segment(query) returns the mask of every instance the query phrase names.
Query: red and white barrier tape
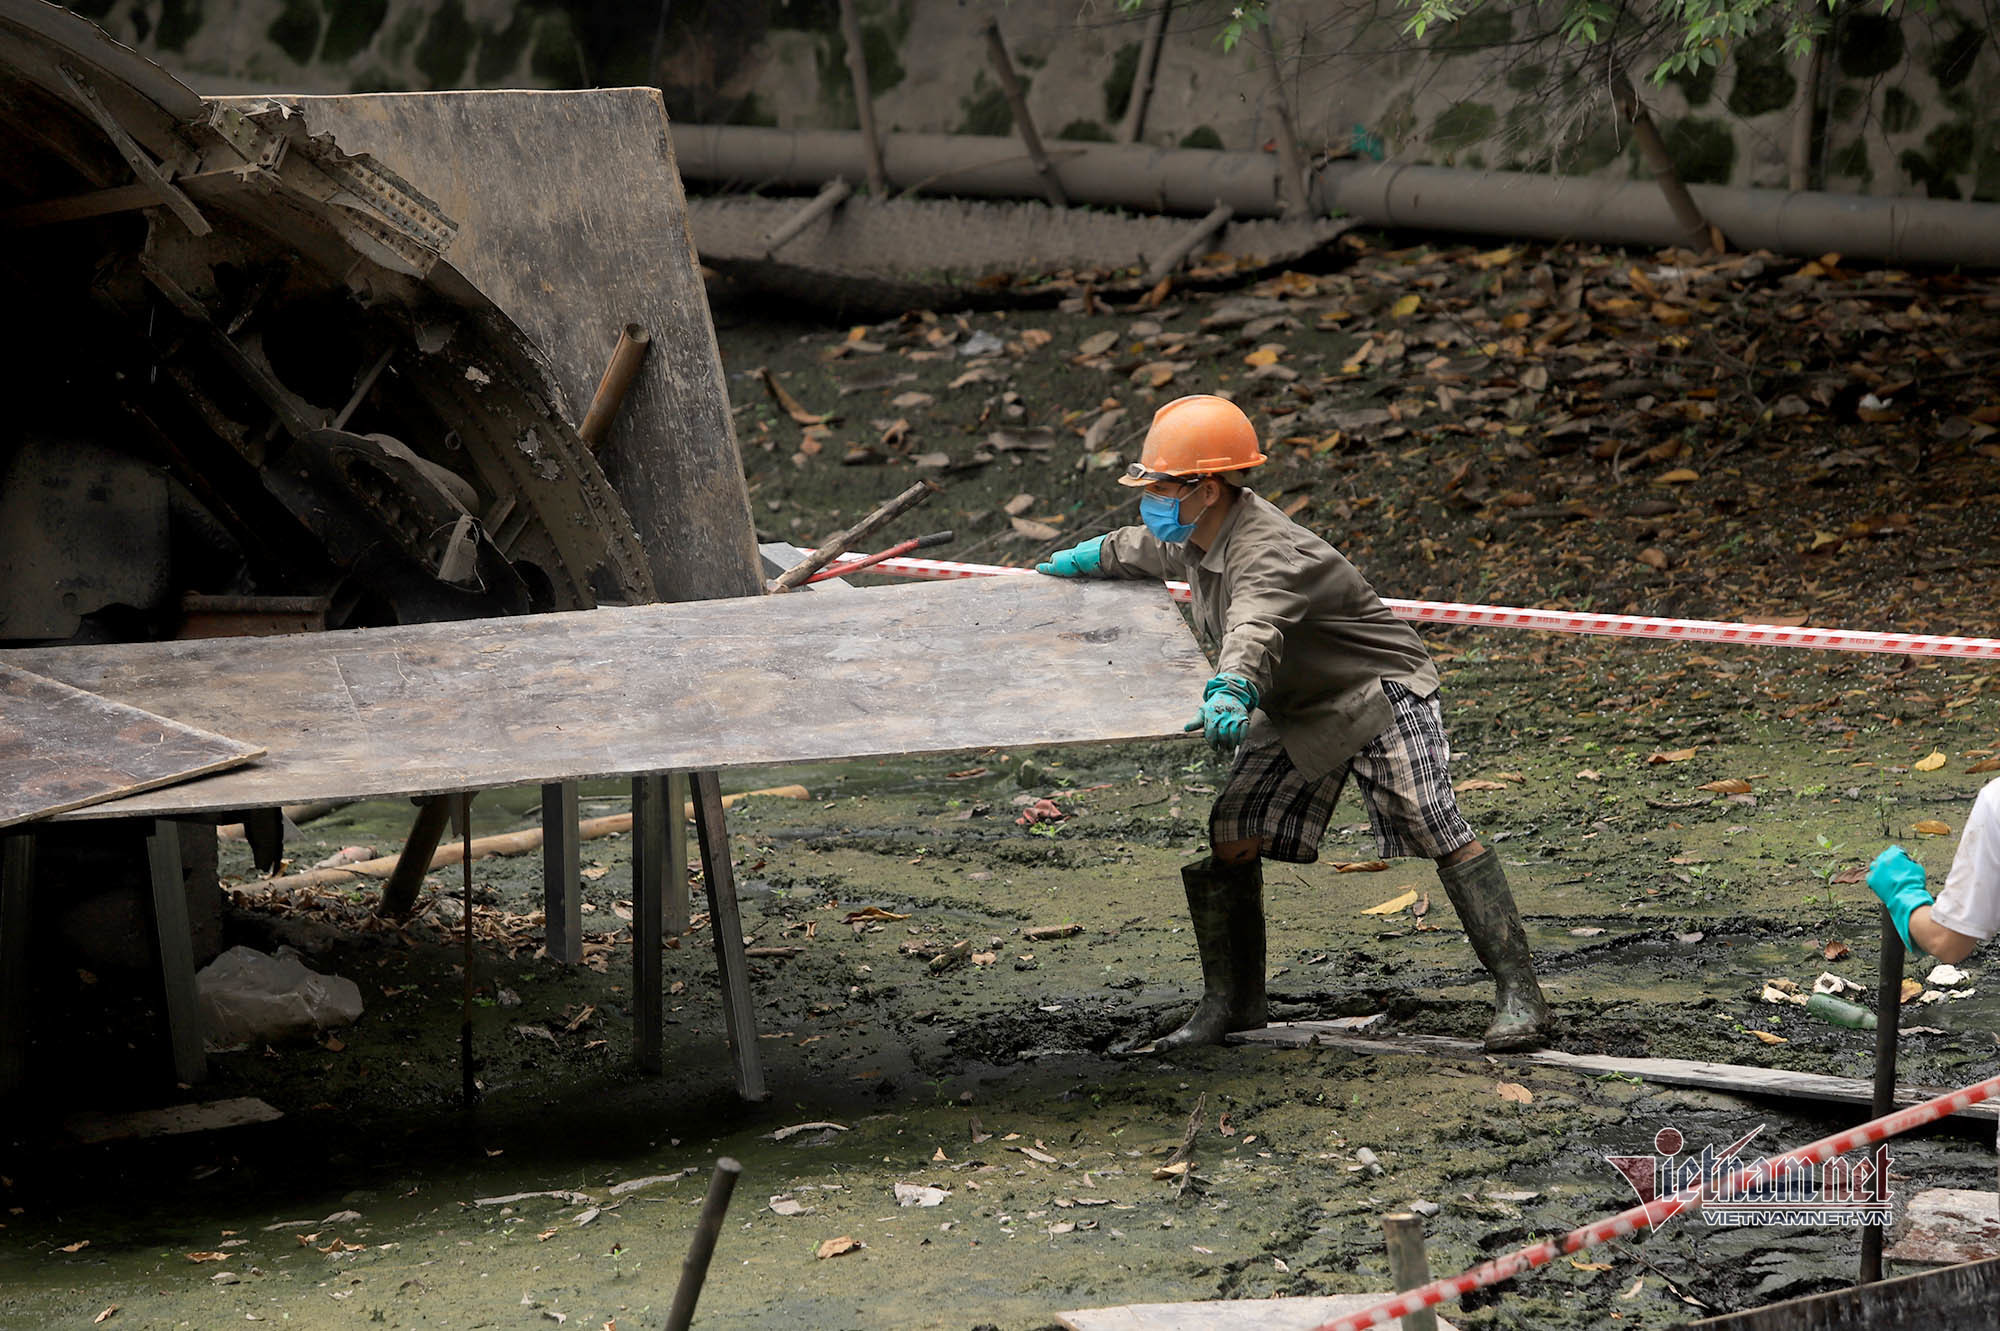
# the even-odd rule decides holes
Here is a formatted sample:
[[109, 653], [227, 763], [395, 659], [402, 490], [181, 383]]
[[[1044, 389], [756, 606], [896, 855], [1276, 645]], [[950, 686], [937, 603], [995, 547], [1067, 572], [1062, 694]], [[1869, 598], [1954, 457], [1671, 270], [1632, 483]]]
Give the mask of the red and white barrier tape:
[[[1439, 1280], [1318, 1326], [1312, 1331], [1356, 1331], [1389, 1324], [1411, 1312], [1428, 1308], [1605, 1241], [1661, 1223], [1700, 1199], [1702, 1188], [1698, 1185], [1583, 1227], [1556, 1239], [1534, 1244], [1450, 1278]], [[1738, 1170], [1720, 1189], [1723, 1195], [1740, 1194], [1795, 1164], [1819, 1164], [1862, 1146], [1871, 1145], [1932, 1122], [2000, 1094], [2000, 1075], [1852, 1128], [1789, 1153], [1764, 1159]]]
[[[1657, 618], [1384, 598], [1384, 604], [1401, 619], [1418, 622], [1517, 628], [1545, 631], [1639, 637], [1662, 640], [2000, 660], [2000, 639]], [[928, 579], [949, 579], [1030, 574], [1030, 568], [894, 557], [870, 568], [867, 572]], [[1190, 595], [1187, 584], [1169, 581], [1166, 585], [1175, 599], [1185, 601]], [[835, 561], [834, 572], [861, 556]]]

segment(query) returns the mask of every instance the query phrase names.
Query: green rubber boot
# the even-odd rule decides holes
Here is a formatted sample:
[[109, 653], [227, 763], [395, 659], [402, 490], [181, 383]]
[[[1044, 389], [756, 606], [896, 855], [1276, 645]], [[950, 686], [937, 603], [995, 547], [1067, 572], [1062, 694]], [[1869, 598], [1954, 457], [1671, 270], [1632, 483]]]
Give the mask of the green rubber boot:
[[1544, 1047], [1552, 1031], [1553, 1019], [1537, 980], [1522, 922], [1497, 854], [1489, 847], [1471, 859], [1454, 865], [1437, 864], [1439, 877], [1479, 959], [1492, 976], [1497, 989], [1496, 1016], [1484, 1035], [1484, 1048], [1490, 1052], [1516, 1052]]
[[1203, 994], [1191, 1017], [1179, 1028], [1154, 1040], [1145, 1052], [1219, 1043], [1226, 1033], [1261, 1028], [1267, 1024], [1265, 923], [1261, 899], [1261, 860], [1239, 865], [1217, 865], [1206, 858], [1183, 868], [1182, 874], [1203, 975]]

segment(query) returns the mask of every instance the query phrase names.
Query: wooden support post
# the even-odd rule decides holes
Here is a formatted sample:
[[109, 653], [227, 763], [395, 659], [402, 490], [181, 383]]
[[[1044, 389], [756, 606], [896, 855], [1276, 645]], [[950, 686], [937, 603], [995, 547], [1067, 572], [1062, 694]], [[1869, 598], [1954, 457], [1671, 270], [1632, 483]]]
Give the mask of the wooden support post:
[[1234, 215], [1234, 208], [1220, 201], [1213, 209], [1184, 233], [1182, 238], [1150, 267], [1143, 280], [1150, 287], [1177, 270], [1183, 262], [1221, 232]]
[[856, 0], [840, 0], [839, 9], [847, 62], [857, 107], [858, 126], [865, 146], [869, 189], [876, 198], [887, 196], [888, 184], [879, 135], [877, 131], [861, 30], [856, 9]]
[[0, 835], [0, 1104], [25, 1090], [26, 1057], [30, 1024], [29, 1010], [28, 935], [31, 924], [35, 832], [17, 828]]
[[1300, 145], [1295, 121], [1285, 87], [1282, 67], [1277, 48], [1275, 5], [1267, 5], [1265, 22], [1258, 35], [1265, 62], [1270, 94], [1279, 123], [1278, 154], [1281, 173], [1279, 195], [1283, 217], [1297, 221], [1312, 212], [1307, 183], [1307, 162]]
[[717, 776], [711, 771], [692, 774], [695, 819], [710, 909], [710, 922], [717, 959], [724, 1014], [736, 1067], [739, 1091], [746, 1100], [762, 1100], [768, 1094], [763, 1076], [727, 832], [726, 819]]
[[1019, 133], [1032, 163], [1042, 180], [1045, 197], [1053, 207], [1068, 207], [1068, 201], [1053, 163], [1049, 158], [1029, 112], [1024, 93], [995, 20], [989, 16], [984, 26], [990, 58]]
[[664, 1325], [664, 1331], [688, 1331], [737, 1180], [742, 1172], [741, 1163], [725, 1155], [717, 1160], [689, 1250]]
[[[1392, 1283], [1396, 1292], [1401, 1293], [1430, 1284], [1431, 1278], [1424, 1243], [1422, 1220], [1414, 1214], [1398, 1213], [1383, 1216], [1381, 1222], [1384, 1230]], [[1423, 1309], [1403, 1316], [1399, 1321], [1404, 1331], [1436, 1331], [1438, 1325], [1435, 1311]]]
[[641, 1071], [656, 1073], [663, 1069], [664, 985], [661, 951], [663, 944], [663, 909], [667, 878], [669, 828], [678, 824], [680, 809], [669, 807], [666, 777], [657, 775], [637, 777], [632, 782], [633, 841], [633, 911], [635, 1059]]
[[1135, 69], [1127, 106], [1116, 136], [1118, 142], [1131, 143], [1139, 141], [1143, 135], [1144, 123], [1163, 39], [1173, 5], [1173, 0], [1159, 0], [1148, 21]]
[[376, 914], [393, 920], [406, 920], [414, 908], [418, 892], [451, 816], [452, 798], [440, 796], [422, 800], [412, 829], [399, 856], [396, 867], [385, 884]]
[[691, 925], [687, 831], [691, 785], [685, 772], [674, 772], [666, 777], [666, 813], [665, 860], [666, 868], [664, 926], [667, 936], [678, 939], [687, 933]]
[[650, 333], [641, 325], [629, 322], [623, 328], [577, 433], [586, 446], [594, 451], [604, 439], [627, 395], [650, 346]]
[[1626, 73], [1621, 70], [1613, 78], [1614, 103], [1621, 118], [1629, 124], [1644, 159], [1651, 170], [1683, 234], [1683, 244], [1694, 250], [1706, 252], [1721, 249], [1721, 233], [1709, 224], [1678, 175], [1670, 153]]
[[462, 840], [461, 874], [462, 896], [462, 994], [460, 1047], [461, 1061], [462, 1107], [470, 1112], [476, 1103], [478, 1087], [474, 1054], [473, 1021], [475, 989], [474, 974], [474, 914], [470, 809], [473, 796], [468, 792], [451, 797], [455, 822]]
[[580, 838], [578, 828], [578, 786], [574, 781], [544, 784], [541, 789], [545, 918], [545, 949], [551, 958], [573, 966], [581, 960]]
[[243, 823], [244, 836], [252, 853], [253, 865], [259, 872], [267, 876], [275, 875], [283, 861], [284, 817], [281, 809], [272, 807], [245, 811]]
[[816, 221], [829, 213], [851, 195], [853, 189], [843, 177], [837, 177], [821, 188], [817, 195], [767, 236], [764, 241], [763, 251], [766, 258], [795, 238]]
[[[1895, 1102], [1901, 994], [1906, 949], [1886, 907], [1880, 911], [1880, 935], [1876, 1013], [1875, 1075], [1872, 1092], [1871, 1117], [1879, 1118], [1892, 1112]], [[1881, 1280], [1885, 1226], [1863, 1226], [1858, 1284], [1870, 1284]], [[1888, 1201], [1889, 1194], [1887, 1144], [1878, 1144], [1873, 1153], [1875, 1177], [1874, 1201]]]
[[160, 967], [164, 1007], [176, 1081], [191, 1084], [204, 1080], [208, 1071], [196, 995], [192, 946], [177, 824], [167, 820], [153, 820], [146, 841], [153, 923]]

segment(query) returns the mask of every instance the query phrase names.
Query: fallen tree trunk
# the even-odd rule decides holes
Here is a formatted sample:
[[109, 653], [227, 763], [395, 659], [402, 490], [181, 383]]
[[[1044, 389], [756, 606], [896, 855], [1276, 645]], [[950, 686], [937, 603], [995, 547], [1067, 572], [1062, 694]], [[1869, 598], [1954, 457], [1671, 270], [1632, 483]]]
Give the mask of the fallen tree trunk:
[[[1315, 175], [1315, 208], [1345, 213], [1372, 225], [1658, 247], [1681, 244], [1685, 235], [1653, 182], [1340, 161], [1323, 165]], [[2000, 267], [2000, 204], [1694, 185], [1688, 190], [1704, 216], [1741, 248], [1813, 256], [1828, 252], [1890, 262]], [[1071, 202], [1199, 216], [1226, 202], [1239, 218], [1271, 218], [1281, 214], [1277, 161], [1273, 154], [1096, 143], [1057, 143], [1048, 150]], [[674, 131], [676, 157], [684, 178], [815, 188], [834, 176], [862, 171], [860, 139], [851, 132], [680, 125]], [[888, 134], [883, 142], [893, 178], [918, 181], [939, 194], [1040, 198], [1042, 180], [1014, 140], [982, 136]]]

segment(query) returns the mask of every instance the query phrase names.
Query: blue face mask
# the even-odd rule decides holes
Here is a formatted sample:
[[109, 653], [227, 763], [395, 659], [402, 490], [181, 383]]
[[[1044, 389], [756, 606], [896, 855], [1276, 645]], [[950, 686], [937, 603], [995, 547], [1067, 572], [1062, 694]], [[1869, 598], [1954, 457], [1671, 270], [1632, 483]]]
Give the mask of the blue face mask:
[[1171, 544], [1186, 543], [1195, 528], [1196, 523], [1181, 521], [1181, 500], [1145, 493], [1140, 498], [1140, 514], [1147, 529], [1163, 542]]

